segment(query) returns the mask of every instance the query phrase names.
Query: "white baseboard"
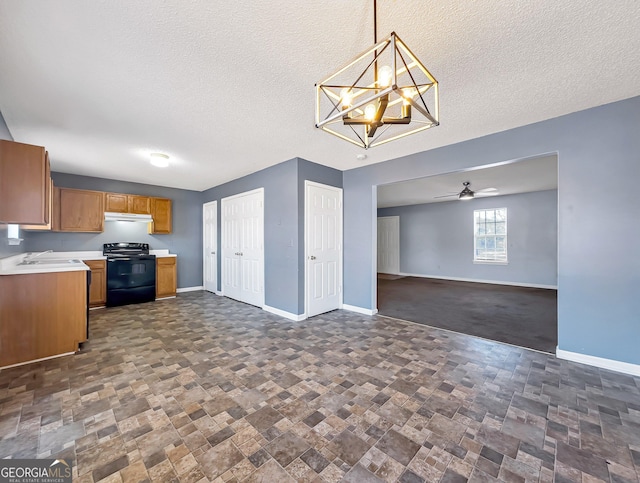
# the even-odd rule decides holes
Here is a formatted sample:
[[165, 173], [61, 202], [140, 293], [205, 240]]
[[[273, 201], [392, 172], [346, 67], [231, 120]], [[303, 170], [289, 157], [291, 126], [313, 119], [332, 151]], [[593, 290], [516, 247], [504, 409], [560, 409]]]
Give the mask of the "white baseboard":
[[160, 297], [155, 299], [156, 301], [170, 299], [176, 298], [175, 294], [174, 296], [170, 296]]
[[276, 315], [295, 321], [301, 321], [306, 319], [306, 316], [303, 314], [295, 314], [272, 307], [267, 305], [263, 305], [263, 310]]
[[556, 348], [556, 355], [558, 358], [589, 365], [601, 368], [619, 372], [636, 376], [640, 376], [640, 365], [633, 364], [609, 359], [563, 350]]
[[342, 309], [345, 310], [354, 312], [366, 315], [374, 315], [379, 311], [376, 309], [368, 309], [360, 307], [347, 304], [342, 304]]
[[490, 284], [514, 286], [530, 288], [552, 289], [557, 291], [557, 285], [551, 285], [528, 283], [511, 282], [490, 280], [476, 279], [457, 277], [449, 277], [437, 275], [430, 275], [410, 273], [401, 272], [399, 275], [404, 276], [444, 280]]
[[182, 293], [187, 292], [204, 290], [204, 287], [202, 286], [193, 286], [191, 287], [177, 288], [176, 292], [178, 293]]
[[219, 296], [224, 296], [223, 292], [221, 291], [214, 291], [216, 292], [212, 292]]

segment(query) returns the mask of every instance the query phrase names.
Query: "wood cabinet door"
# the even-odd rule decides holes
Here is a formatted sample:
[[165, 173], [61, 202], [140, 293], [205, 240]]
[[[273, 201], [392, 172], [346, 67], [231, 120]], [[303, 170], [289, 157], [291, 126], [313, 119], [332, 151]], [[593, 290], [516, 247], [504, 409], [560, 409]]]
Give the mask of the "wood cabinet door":
[[87, 314], [86, 309], [86, 274], [83, 270], [82, 271], [60, 272], [12, 275], [0, 277], [0, 360], [0, 366], [15, 364], [76, 351], [80, 342], [86, 341]]
[[49, 220], [49, 198], [48, 200], [50, 177], [47, 153], [43, 147], [26, 144], [5, 140], [0, 140], [0, 222], [5, 223], [46, 225]]
[[60, 188], [60, 231], [79, 232], [102, 232], [104, 224], [104, 192], [71, 189], [65, 188]]
[[136, 195], [127, 195], [128, 201], [128, 213], [141, 214], [151, 214], [151, 200], [149, 197]]
[[153, 221], [149, 227], [149, 233], [154, 234], [168, 234], [172, 233], [172, 203], [170, 199], [158, 198], [151, 198], [151, 204]]
[[[53, 185], [53, 181], [50, 179], [49, 183], [49, 188], [47, 191], [48, 206], [47, 210], [48, 214], [48, 223], [45, 225], [20, 225], [20, 230], [31, 231], [50, 231], [55, 230], [54, 226], [54, 222], [55, 216], [54, 211], [57, 204], [54, 204], [55, 188]], [[59, 216], [58, 219], [59, 222]]]
[[128, 213], [128, 195], [124, 194], [114, 193], [105, 193], [105, 212]]
[[60, 224], [60, 189], [52, 184], [52, 191], [53, 189], [52, 198], [52, 208], [51, 231], [61, 231]]
[[87, 260], [83, 262], [91, 268], [91, 281], [89, 295], [89, 301], [90, 307], [98, 307], [106, 305], [106, 260]]
[[177, 257], [163, 257], [156, 259], [156, 298], [175, 296], [177, 288]]

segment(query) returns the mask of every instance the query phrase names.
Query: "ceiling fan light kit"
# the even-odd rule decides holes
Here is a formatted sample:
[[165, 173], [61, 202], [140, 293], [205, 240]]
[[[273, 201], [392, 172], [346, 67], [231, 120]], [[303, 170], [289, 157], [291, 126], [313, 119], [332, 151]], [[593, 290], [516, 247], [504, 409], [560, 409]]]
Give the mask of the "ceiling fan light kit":
[[469, 188], [470, 182], [464, 182], [463, 185], [464, 185], [464, 189], [460, 192], [458, 196], [459, 200], [469, 200], [474, 199], [475, 193]]
[[479, 189], [474, 191], [470, 189], [471, 182], [466, 181], [462, 183], [464, 188], [461, 192], [457, 193], [455, 192], [450, 194], [435, 196], [434, 199], [446, 198], [455, 197], [462, 201], [475, 199], [476, 195], [481, 197], [490, 196], [495, 196], [499, 195], [499, 191], [494, 187]]
[[374, 45], [316, 85], [316, 127], [347, 141], [366, 149], [380, 145], [439, 125], [438, 82], [395, 32], [377, 43], [377, 19], [376, 4], [374, 0]]

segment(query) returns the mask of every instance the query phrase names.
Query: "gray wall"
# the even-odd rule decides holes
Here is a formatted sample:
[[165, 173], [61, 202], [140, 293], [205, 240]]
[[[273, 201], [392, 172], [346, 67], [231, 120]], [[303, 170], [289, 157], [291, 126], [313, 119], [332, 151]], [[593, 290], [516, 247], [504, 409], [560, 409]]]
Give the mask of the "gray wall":
[[[378, 209], [378, 216], [400, 216], [400, 272], [407, 273], [434, 276], [553, 286], [557, 285], [557, 190], [545, 191], [475, 199], [468, 201], [455, 201]], [[473, 264], [473, 210], [507, 207], [507, 243], [508, 265]]]
[[151, 249], [167, 249], [178, 255], [178, 288], [202, 286], [202, 210], [200, 200], [200, 192], [98, 178], [59, 173], [51, 173], [56, 186], [61, 187], [133, 194], [170, 198], [172, 202], [172, 215], [173, 227], [172, 234], [164, 235], [148, 235], [147, 225], [142, 223], [107, 222], [103, 233], [33, 232], [28, 233], [26, 244], [26, 251], [41, 251], [51, 249], [55, 251], [101, 250], [104, 243], [125, 241], [149, 243]]
[[637, 342], [640, 338], [640, 322], [636, 305], [640, 276], [640, 209], [633, 189], [629, 189], [640, 176], [640, 96], [480, 138], [345, 172], [343, 177], [345, 214], [345, 303], [366, 308], [375, 308], [375, 275], [374, 270], [376, 206], [375, 185], [461, 170], [476, 166], [557, 152], [559, 156], [559, 178], [558, 333], [560, 349], [640, 365], [640, 353]]
[[[24, 241], [21, 245], [15, 246], [9, 246], [7, 238], [7, 225], [0, 223], [0, 258], [4, 258], [13, 255], [24, 252]], [[1, 112], [0, 113], [0, 139], [5, 140], [14, 140], [6, 124]], [[24, 238], [27, 234], [21, 233], [20, 237]]]
[[[298, 224], [297, 183], [297, 157], [287, 161], [207, 190], [201, 194], [201, 204], [216, 200], [218, 201], [218, 245], [221, 249], [221, 199], [258, 188], [264, 188], [264, 219], [265, 303], [269, 306], [293, 313], [297, 313], [298, 289], [297, 281], [298, 261]], [[221, 289], [221, 269], [220, 250], [218, 250], [218, 288]]]
[[1, 112], [0, 113], [0, 139], [5, 140], [13, 140], [13, 138], [7, 126], [3, 116]]
[[[304, 310], [304, 181], [309, 180], [341, 187], [343, 172], [294, 157], [287, 161], [202, 192], [201, 203], [218, 200], [218, 245], [221, 246], [220, 212], [222, 198], [259, 188], [264, 188], [264, 197], [265, 301], [266, 305], [294, 314], [302, 314]], [[218, 255], [218, 287], [221, 287], [220, 249]]]

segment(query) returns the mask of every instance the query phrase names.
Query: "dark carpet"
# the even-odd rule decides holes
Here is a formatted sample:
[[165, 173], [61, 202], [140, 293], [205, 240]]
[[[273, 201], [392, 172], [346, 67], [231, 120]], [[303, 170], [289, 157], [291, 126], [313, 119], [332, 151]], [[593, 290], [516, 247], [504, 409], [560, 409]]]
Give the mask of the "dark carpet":
[[378, 278], [378, 308], [380, 314], [445, 329], [555, 354], [557, 343], [557, 291], [553, 290], [464, 282], [407, 277], [394, 280]]

